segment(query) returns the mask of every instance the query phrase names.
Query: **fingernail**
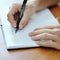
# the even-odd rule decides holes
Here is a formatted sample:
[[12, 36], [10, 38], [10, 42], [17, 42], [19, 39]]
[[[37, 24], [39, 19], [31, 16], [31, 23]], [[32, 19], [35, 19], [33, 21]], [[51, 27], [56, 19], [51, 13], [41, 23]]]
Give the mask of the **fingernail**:
[[16, 27], [16, 24], [12, 24], [13, 27]]
[[21, 25], [20, 24], [19, 29], [23, 29], [23, 26]]
[[30, 31], [29, 36], [32, 36], [32, 32], [31, 33]]

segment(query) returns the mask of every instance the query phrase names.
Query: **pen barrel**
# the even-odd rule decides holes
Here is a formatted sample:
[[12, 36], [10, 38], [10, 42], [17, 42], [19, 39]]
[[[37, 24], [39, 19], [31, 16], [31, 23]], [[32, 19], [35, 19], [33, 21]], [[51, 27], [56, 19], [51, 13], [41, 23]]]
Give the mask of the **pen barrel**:
[[24, 0], [23, 2], [22, 9], [25, 5], [26, 7], [27, 0]]
[[20, 17], [18, 17], [17, 24], [16, 28], [19, 29], [19, 25], [21, 20], [22, 19], [23, 15]]

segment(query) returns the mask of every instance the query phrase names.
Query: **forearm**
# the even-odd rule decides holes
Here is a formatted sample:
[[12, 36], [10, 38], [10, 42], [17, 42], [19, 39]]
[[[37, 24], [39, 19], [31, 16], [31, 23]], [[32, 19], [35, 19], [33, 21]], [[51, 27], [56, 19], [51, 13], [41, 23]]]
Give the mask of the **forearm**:
[[56, 4], [59, 2], [60, 2], [60, 0], [35, 0], [33, 6], [34, 6], [34, 10], [37, 11], [45, 8]]

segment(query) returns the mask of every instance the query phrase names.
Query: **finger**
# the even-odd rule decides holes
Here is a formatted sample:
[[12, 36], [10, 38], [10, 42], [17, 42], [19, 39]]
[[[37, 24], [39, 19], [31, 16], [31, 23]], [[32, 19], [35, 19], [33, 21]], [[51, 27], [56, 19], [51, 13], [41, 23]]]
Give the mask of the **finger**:
[[32, 36], [44, 33], [53, 33], [53, 30], [49, 29], [38, 29], [40, 30], [36, 30], [34, 31], [29, 33], [29, 36]]
[[16, 27], [16, 22], [14, 16], [16, 13], [20, 11], [20, 7], [19, 9], [20, 4], [18, 7], [18, 4], [14, 4], [11, 9], [7, 16], [8, 16], [8, 21], [13, 25], [11, 26]]
[[36, 43], [40, 46], [46, 47], [50, 47], [55, 48], [56, 47], [56, 43], [54, 42], [45, 42], [37, 41]]
[[9, 13], [8, 16], [8, 21], [13, 25], [11, 26], [16, 27], [16, 20], [15, 22], [14, 17], [12, 13]]
[[55, 26], [48, 26], [40, 28], [37, 28], [33, 31], [37, 30], [42, 29], [53, 29], [57, 27], [58, 26], [53, 25]]
[[30, 16], [33, 14], [29, 13], [29, 10], [27, 8], [24, 13], [23, 17], [19, 25], [19, 29], [22, 29], [28, 24]]
[[[12, 9], [10, 11], [14, 14], [18, 11], [20, 12], [21, 8], [21, 5], [18, 3], [15, 4], [14, 3], [10, 9]], [[13, 13], [13, 12], [14, 12], [15, 13]]]
[[35, 41], [40, 40], [51, 40], [55, 41], [59, 38], [55, 35], [47, 33], [43, 33], [43, 34], [36, 35], [31, 37], [32, 39], [33, 40], [37, 40]]

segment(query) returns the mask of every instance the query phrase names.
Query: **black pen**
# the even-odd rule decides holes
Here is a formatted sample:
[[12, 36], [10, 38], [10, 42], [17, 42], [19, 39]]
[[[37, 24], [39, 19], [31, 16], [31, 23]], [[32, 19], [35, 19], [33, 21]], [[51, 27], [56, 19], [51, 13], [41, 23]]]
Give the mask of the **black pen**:
[[22, 5], [21, 10], [18, 15], [18, 19], [16, 24], [16, 28], [15, 33], [17, 32], [19, 28], [19, 24], [23, 16], [24, 12], [26, 6], [27, 0], [24, 0]]

